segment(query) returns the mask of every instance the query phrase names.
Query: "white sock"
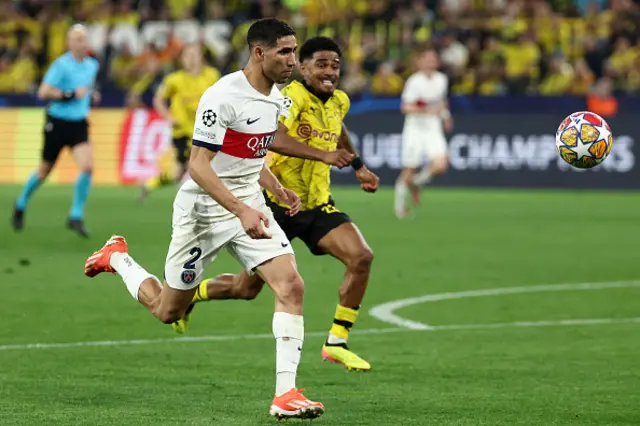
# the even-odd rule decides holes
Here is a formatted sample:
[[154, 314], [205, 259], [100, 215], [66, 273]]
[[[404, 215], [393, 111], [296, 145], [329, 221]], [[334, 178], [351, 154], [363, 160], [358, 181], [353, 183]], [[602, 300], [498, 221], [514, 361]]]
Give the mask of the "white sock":
[[279, 396], [296, 387], [296, 380], [297, 368], [300, 361], [302, 348], [304, 339], [304, 325], [303, 316], [299, 315], [295, 315], [283, 312], [275, 312], [273, 318], [273, 333], [276, 340], [276, 396]]
[[134, 261], [132, 257], [125, 253], [116, 252], [111, 255], [110, 260], [110, 264], [122, 278], [128, 290], [134, 299], [138, 300], [138, 292], [141, 285], [147, 278], [153, 278], [159, 282], [159, 280]]
[[334, 345], [341, 344], [346, 344], [347, 342], [347, 340], [334, 335], [335, 334], [329, 333], [327, 340], [327, 343]]
[[407, 193], [407, 187], [404, 182], [397, 182], [395, 186], [395, 210], [397, 214], [405, 210], [405, 204]]
[[414, 179], [414, 183], [419, 186], [426, 184], [431, 180], [432, 176], [428, 167], [424, 167], [415, 177]]

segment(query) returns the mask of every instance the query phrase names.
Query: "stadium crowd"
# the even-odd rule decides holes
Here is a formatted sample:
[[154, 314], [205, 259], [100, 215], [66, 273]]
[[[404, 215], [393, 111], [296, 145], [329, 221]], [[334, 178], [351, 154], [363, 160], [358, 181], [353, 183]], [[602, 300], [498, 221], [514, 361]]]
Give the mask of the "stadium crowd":
[[[142, 46], [136, 49], [122, 39], [146, 32], [155, 23], [187, 23], [200, 29], [212, 22], [225, 23], [215, 35], [225, 42], [207, 42], [202, 36], [206, 31], [195, 30], [196, 38], [204, 44], [208, 61], [223, 73], [239, 68], [246, 58], [244, 35], [252, 20], [264, 16], [275, 16], [288, 21], [298, 30], [300, 39], [319, 34], [334, 37], [344, 49], [342, 88], [352, 95], [398, 96], [408, 75], [412, 72], [412, 53], [418, 44], [432, 42], [439, 48], [445, 70], [450, 77], [451, 93], [463, 95], [475, 94], [493, 96], [515, 93], [550, 95], [586, 95], [599, 79], [602, 89], [631, 94], [640, 93], [640, 1], [623, 0], [63, 0], [0, 0], [0, 8], [5, 16], [0, 23], [0, 93], [32, 93], [50, 62], [65, 50], [65, 31], [75, 22], [106, 29], [106, 42], [94, 47], [94, 54], [102, 64], [99, 80], [102, 90], [119, 90], [138, 95], [154, 89], [165, 74], [176, 68], [178, 53], [185, 40], [169, 25], [164, 37], [141, 37]], [[123, 32], [124, 36], [112, 37], [120, 28], [130, 28], [135, 33]]]

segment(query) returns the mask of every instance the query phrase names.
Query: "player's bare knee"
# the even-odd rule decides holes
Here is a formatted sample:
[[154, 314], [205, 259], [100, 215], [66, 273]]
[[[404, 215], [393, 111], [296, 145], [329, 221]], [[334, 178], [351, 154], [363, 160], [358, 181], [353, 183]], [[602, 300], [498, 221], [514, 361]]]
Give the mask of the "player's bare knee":
[[247, 300], [251, 300], [255, 299], [260, 292], [262, 288], [252, 287], [244, 287], [240, 288], [237, 295], [239, 299]]
[[175, 308], [163, 309], [159, 308], [155, 313], [156, 317], [164, 324], [171, 324], [176, 321], [180, 319], [184, 314], [180, 309]]
[[304, 282], [301, 276], [296, 271], [292, 271], [292, 273], [285, 275], [277, 287], [278, 291], [277, 297], [284, 303], [291, 305], [301, 305], [302, 303], [304, 292]]
[[91, 165], [86, 165], [88, 166], [81, 166], [80, 168], [80, 172], [84, 174], [91, 175], [92, 175], [93, 169]]
[[374, 257], [374, 255], [371, 249], [367, 247], [364, 247], [353, 255], [348, 262], [348, 269], [355, 273], [369, 273]]
[[42, 181], [46, 179], [50, 173], [52, 169], [52, 165], [49, 163], [41, 163], [38, 168], [36, 172], [39, 180]]
[[180, 319], [180, 315], [175, 311], [160, 311], [157, 316], [160, 321], [165, 324], [171, 324]]
[[431, 169], [431, 173], [434, 175], [439, 175], [443, 174], [447, 171], [448, 167], [448, 162], [446, 159], [442, 159], [434, 163]]

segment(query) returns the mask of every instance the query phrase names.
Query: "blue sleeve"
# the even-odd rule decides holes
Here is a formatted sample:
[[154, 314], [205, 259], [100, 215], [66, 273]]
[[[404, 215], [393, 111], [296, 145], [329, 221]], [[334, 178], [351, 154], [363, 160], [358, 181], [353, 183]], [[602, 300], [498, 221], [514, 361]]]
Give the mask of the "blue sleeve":
[[59, 89], [62, 82], [63, 72], [63, 66], [60, 61], [56, 60], [51, 65], [47, 71], [43, 79], [43, 82]]
[[93, 59], [94, 71], [93, 75], [93, 79], [92, 84], [94, 85], [96, 84], [97, 76], [99, 72], [100, 68], [100, 64], [99, 61], [94, 58]]

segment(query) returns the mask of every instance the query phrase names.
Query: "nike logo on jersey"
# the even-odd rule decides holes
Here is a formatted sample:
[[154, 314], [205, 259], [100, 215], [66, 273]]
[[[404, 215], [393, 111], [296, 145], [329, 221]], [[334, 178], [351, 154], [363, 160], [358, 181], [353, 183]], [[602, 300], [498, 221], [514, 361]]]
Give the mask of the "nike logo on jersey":
[[281, 243], [281, 245], [283, 248], [288, 246], [290, 244], [288, 243]]
[[252, 121], [249, 117], [246, 121], [246, 124], [249, 125], [250, 125], [256, 122], [261, 118], [259, 117], [257, 118], [253, 120]]

